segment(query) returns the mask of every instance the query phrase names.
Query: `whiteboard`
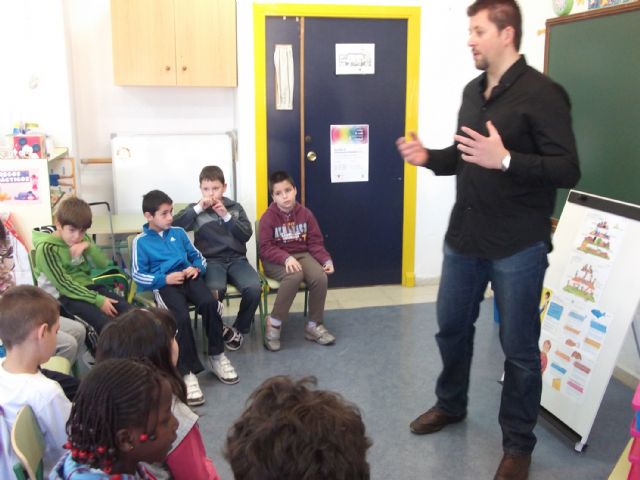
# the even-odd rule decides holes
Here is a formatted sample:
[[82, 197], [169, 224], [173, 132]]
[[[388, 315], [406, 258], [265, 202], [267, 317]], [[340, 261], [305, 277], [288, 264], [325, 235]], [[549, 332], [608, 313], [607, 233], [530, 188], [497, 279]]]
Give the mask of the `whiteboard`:
[[196, 202], [201, 198], [198, 179], [201, 169], [208, 165], [217, 165], [223, 170], [228, 187], [225, 196], [235, 199], [233, 134], [231, 132], [218, 134], [139, 134], [135, 135], [119, 134], [113, 136], [111, 141], [115, 213], [141, 213], [142, 195], [156, 188], [168, 194], [175, 204]]
[[575, 447], [579, 451], [586, 442], [614, 368], [618, 354], [640, 302], [640, 291], [637, 280], [640, 269], [640, 206], [633, 205], [571, 190], [553, 239], [554, 249], [550, 256], [540, 308], [542, 319], [540, 345], [543, 358], [543, 387], [541, 405], [583, 438]]

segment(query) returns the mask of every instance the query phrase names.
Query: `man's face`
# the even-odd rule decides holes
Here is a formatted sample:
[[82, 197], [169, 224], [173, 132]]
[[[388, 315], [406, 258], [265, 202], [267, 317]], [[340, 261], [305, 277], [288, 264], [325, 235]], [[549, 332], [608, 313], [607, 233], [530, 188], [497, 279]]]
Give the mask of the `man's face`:
[[508, 27], [500, 31], [494, 23], [489, 20], [489, 11], [486, 9], [480, 11], [470, 19], [469, 36], [468, 45], [471, 49], [475, 65], [480, 70], [486, 70], [500, 57], [506, 46], [504, 35]]

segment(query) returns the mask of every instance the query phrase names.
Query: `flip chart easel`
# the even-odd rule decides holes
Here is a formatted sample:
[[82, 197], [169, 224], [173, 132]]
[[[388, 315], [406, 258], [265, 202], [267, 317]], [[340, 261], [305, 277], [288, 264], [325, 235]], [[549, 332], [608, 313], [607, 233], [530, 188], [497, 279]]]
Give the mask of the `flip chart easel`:
[[540, 307], [542, 323], [540, 340], [543, 374], [542, 406], [581, 437], [575, 445], [577, 451], [583, 450], [616, 363], [617, 357], [640, 302], [640, 291], [637, 287], [640, 270], [640, 206], [613, 200], [577, 191], [571, 191], [568, 197], [553, 239], [554, 249], [549, 258], [550, 265], [546, 273]]

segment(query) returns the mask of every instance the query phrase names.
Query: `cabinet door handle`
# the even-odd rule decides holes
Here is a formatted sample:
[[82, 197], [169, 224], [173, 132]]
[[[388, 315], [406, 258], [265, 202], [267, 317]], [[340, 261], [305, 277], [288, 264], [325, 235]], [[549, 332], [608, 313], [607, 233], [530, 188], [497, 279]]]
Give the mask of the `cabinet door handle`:
[[165, 71], [170, 71], [171, 69], [171, 67], [167, 65], [166, 67], [165, 65]]
[[182, 72], [187, 71], [187, 66], [182, 66], [182, 71], [184, 71]]

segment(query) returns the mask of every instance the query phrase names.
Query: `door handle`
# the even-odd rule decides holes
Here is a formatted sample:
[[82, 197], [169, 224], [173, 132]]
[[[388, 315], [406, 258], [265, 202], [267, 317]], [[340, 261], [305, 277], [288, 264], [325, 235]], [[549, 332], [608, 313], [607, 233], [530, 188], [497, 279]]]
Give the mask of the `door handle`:
[[309, 151], [306, 156], [308, 160], [312, 162], [316, 161], [317, 157], [317, 156], [316, 152], [312, 151]]

